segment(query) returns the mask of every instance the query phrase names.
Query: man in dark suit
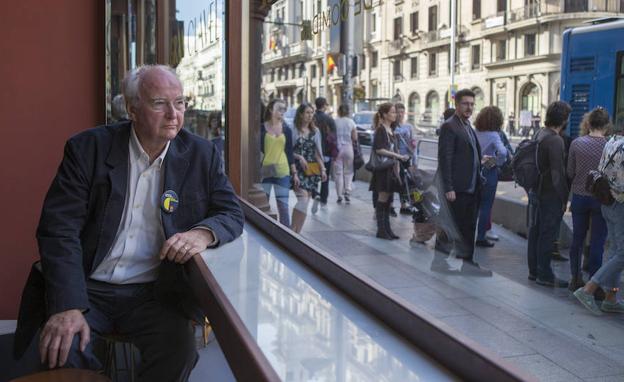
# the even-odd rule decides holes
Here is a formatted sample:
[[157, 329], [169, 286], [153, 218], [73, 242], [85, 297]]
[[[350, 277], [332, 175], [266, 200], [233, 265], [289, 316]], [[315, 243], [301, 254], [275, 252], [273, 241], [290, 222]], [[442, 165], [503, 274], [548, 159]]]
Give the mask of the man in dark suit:
[[481, 166], [481, 151], [478, 140], [469, 120], [472, 115], [474, 108], [475, 95], [470, 89], [462, 89], [455, 94], [455, 114], [441, 125], [438, 149], [438, 178], [442, 193], [450, 212], [454, 224], [459, 237], [454, 238], [453, 251], [456, 256], [464, 260], [464, 269], [489, 274], [489, 271], [480, 268], [473, 258], [474, 254], [475, 234], [479, 205], [479, 195], [481, 184], [480, 170]]
[[200, 320], [202, 316], [186, 280], [183, 264], [201, 251], [229, 242], [242, 233], [243, 215], [235, 194], [223, 170], [219, 153], [213, 144], [182, 129], [185, 107], [182, 85], [171, 68], [164, 66], [145, 66], [133, 70], [124, 81], [124, 95], [130, 121], [88, 130], [74, 136], [66, 143], [64, 157], [45, 199], [37, 234], [43, 274], [31, 273], [22, 301], [15, 345], [23, 350], [34, 334], [27, 331], [38, 326], [26, 322], [34, 317], [41, 317], [45, 322], [39, 336], [40, 359], [48, 368], [65, 367], [100, 369], [102, 363], [94, 356], [92, 344], [95, 337], [113, 332], [128, 338], [141, 350], [140, 381], [185, 381], [197, 361], [191, 319]]

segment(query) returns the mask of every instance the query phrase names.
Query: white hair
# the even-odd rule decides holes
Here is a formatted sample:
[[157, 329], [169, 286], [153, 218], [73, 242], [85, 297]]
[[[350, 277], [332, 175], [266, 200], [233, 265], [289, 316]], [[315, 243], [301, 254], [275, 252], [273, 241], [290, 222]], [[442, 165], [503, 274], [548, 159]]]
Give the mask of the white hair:
[[182, 89], [182, 84], [174, 69], [166, 65], [142, 65], [128, 72], [122, 83], [122, 92], [127, 104], [134, 106], [136, 106], [139, 100], [139, 93], [144, 76], [153, 70], [162, 70], [171, 74], [179, 83]]

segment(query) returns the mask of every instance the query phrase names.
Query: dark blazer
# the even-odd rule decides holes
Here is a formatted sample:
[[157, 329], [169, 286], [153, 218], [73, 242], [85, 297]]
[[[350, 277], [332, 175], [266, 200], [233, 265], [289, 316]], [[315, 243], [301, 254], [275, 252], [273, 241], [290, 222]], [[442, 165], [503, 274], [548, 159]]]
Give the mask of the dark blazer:
[[[127, 185], [129, 143], [131, 128], [131, 122], [123, 122], [118, 124], [98, 127], [81, 133], [69, 139], [65, 146], [63, 160], [45, 198], [37, 233], [43, 276], [34, 269], [29, 277], [21, 303], [14, 350], [17, 357], [28, 346], [36, 330], [49, 315], [72, 309], [89, 310], [86, 281], [107, 254], [113, 243], [124, 209]], [[241, 234], [244, 220], [242, 211], [230, 183], [222, 169], [221, 158], [214, 144], [182, 129], [171, 142], [163, 164], [164, 172], [164, 190], [174, 190], [179, 198], [178, 208], [172, 213], [161, 212], [162, 224], [166, 238], [197, 226], [203, 226], [212, 229], [220, 244], [227, 243]], [[166, 260], [162, 262], [154, 289], [157, 300], [190, 318], [199, 319], [201, 313], [188, 284], [183, 266]], [[35, 318], [38, 322], [28, 321]], [[36, 296], [45, 295], [44, 299]]]
[[476, 144], [478, 154], [479, 158], [477, 158], [478, 168], [474, 169], [474, 152], [465, 128], [457, 115], [454, 115], [441, 125], [438, 147], [438, 173], [444, 193], [451, 191], [460, 192], [466, 192], [470, 187], [473, 174], [476, 172], [476, 191], [480, 190], [481, 182], [480, 169], [481, 149], [476, 134], [472, 128], [470, 130]]

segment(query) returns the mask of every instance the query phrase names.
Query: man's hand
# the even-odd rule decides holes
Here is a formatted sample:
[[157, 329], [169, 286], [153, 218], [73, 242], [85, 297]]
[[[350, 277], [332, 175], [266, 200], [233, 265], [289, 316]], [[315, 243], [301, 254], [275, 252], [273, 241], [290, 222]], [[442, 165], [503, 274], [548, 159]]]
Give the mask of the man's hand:
[[193, 229], [186, 232], [176, 234], [169, 238], [164, 244], [159, 254], [160, 259], [162, 260], [166, 258], [176, 263], [183, 264], [189, 260], [193, 256], [204, 250], [216, 240], [211, 232], [211, 231], [203, 229]]
[[80, 351], [84, 351], [90, 340], [90, 329], [81, 311], [76, 309], [73, 309], [52, 315], [46, 323], [41, 333], [40, 338], [39, 347], [41, 363], [48, 363], [49, 368], [62, 367], [66, 363], [73, 339], [75, 333], [80, 333]]
[[450, 191], [446, 193], [445, 192], [445, 196], [448, 201], [453, 202], [456, 200], [456, 195], [454, 191]]

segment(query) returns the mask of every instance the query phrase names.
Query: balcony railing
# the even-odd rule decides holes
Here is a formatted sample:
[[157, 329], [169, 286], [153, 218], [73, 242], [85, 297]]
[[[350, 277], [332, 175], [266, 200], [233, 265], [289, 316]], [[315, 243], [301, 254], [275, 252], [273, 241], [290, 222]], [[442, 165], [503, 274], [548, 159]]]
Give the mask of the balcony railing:
[[[451, 34], [450, 28], [447, 28], [428, 32], [424, 35], [424, 40], [428, 43], [432, 43], [443, 39], [450, 38]], [[457, 29], [456, 33], [458, 37], [463, 38], [468, 29], [459, 26]]]
[[[542, 0], [507, 12], [505, 23], [509, 23], [516, 22], [546, 15], [562, 13], [587, 12], [624, 12], [624, 7], [621, 0], [565, 0], [562, 2], [558, 0]], [[501, 20], [496, 18], [501, 16], [498, 15], [486, 18], [486, 24], [488, 19], [492, 19], [492, 24], [497, 24]], [[486, 25], [484, 28], [488, 28]]]

